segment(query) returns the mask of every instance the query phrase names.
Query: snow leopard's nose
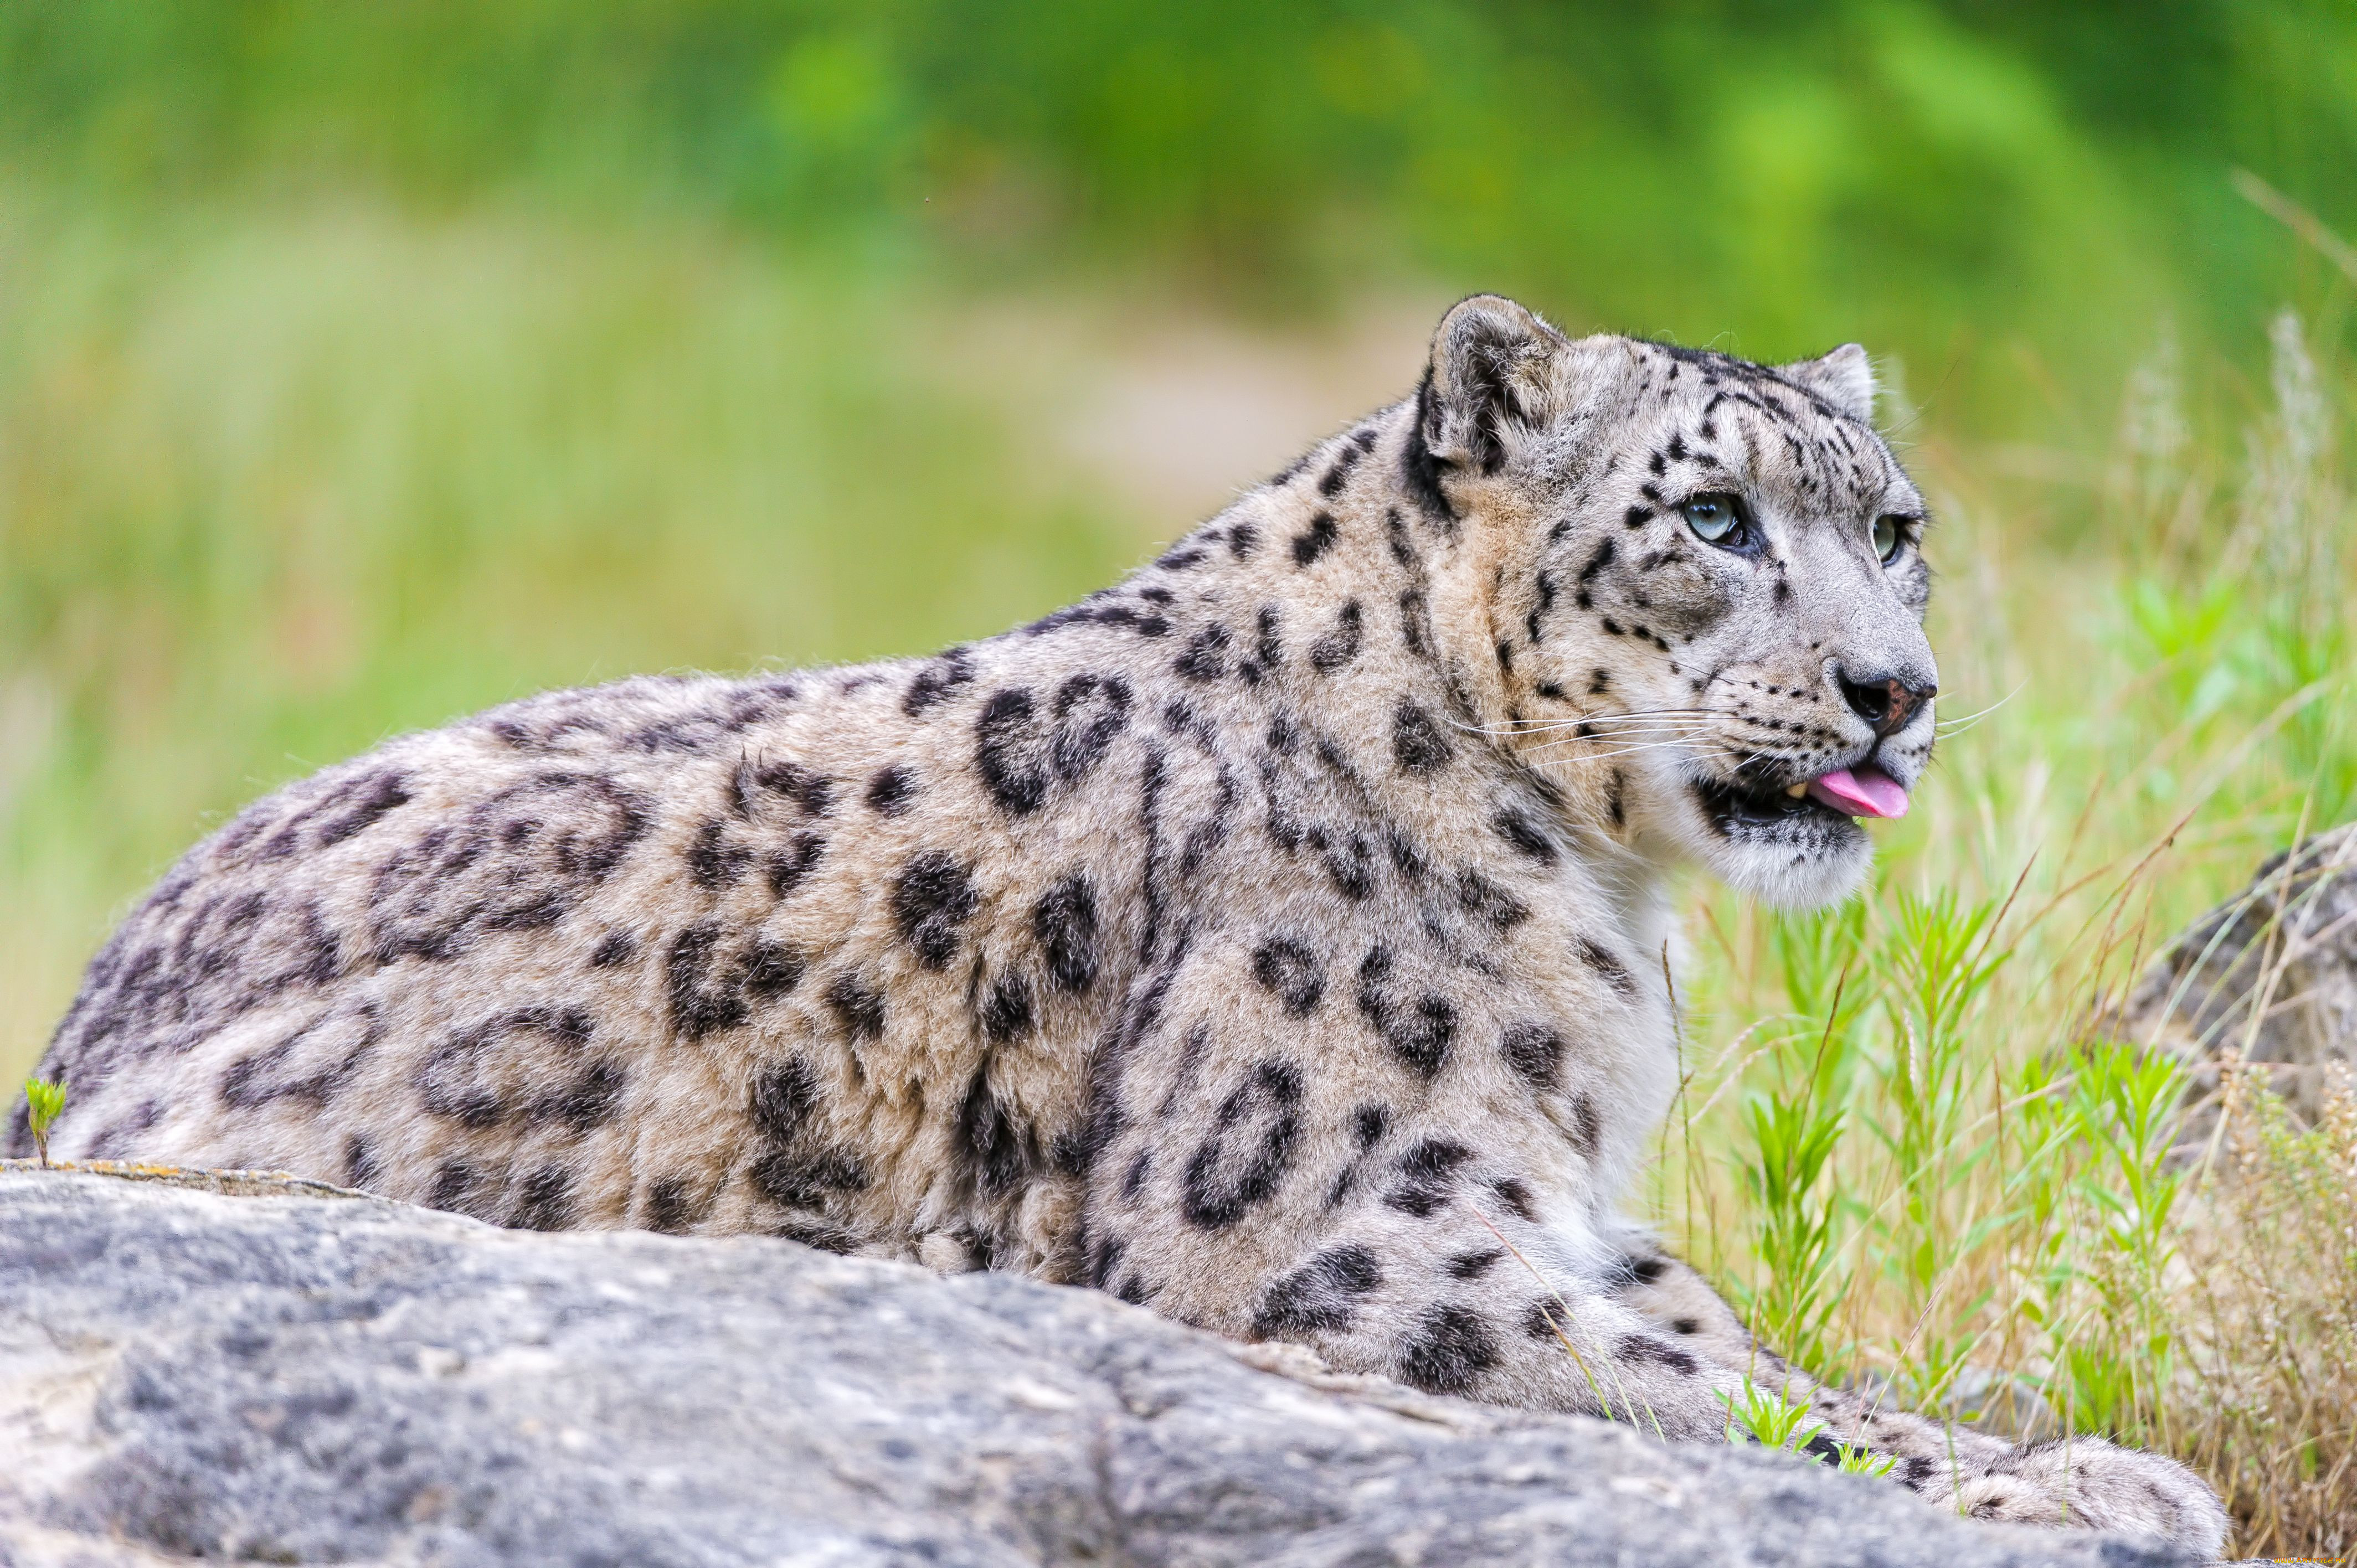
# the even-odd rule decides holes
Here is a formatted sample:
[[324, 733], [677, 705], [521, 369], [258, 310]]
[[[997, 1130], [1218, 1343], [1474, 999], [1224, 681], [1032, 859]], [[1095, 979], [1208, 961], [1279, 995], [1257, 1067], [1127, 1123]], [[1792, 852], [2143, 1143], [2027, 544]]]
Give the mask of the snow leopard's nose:
[[1838, 667], [1833, 673], [1850, 709], [1873, 728], [1878, 737], [1888, 737], [1904, 727], [1915, 709], [1937, 694], [1935, 683], [1912, 684], [1898, 675], [1877, 671], [1859, 678]]

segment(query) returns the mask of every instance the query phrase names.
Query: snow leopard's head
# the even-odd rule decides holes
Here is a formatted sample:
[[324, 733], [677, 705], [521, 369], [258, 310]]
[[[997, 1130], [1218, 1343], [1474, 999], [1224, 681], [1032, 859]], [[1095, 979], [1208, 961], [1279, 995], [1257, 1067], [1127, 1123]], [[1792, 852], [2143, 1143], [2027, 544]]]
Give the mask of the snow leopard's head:
[[1902, 815], [1932, 747], [1937, 670], [1921, 626], [1931, 579], [1920, 550], [1926, 504], [1871, 423], [1877, 386], [1865, 352], [1855, 344], [1781, 367], [1608, 335], [1572, 340], [1512, 300], [1479, 295], [1456, 306], [1439, 327], [1405, 464], [1408, 489], [1480, 573], [1497, 645], [1481, 652], [1510, 746], [1556, 782], [1573, 811], [1631, 844], [1695, 858], [1737, 889], [1781, 904], [1807, 907], [1845, 897], [1863, 878], [1872, 850], [1857, 819]]

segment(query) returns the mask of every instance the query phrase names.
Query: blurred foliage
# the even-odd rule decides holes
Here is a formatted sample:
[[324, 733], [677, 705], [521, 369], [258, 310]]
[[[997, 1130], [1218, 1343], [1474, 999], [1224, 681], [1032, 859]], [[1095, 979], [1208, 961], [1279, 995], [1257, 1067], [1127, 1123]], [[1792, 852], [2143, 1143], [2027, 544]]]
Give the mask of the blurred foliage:
[[409, 0], [357, 7], [329, 0], [16, 0], [0, 10], [0, 152], [19, 163], [124, 195], [367, 180], [411, 198], [447, 202], [520, 190], [603, 217], [685, 204], [800, 245], [843, 242], [871, 261], [922, 255], [972, 273], [1148, 260], [1233, 303], [1298, 312], [1370, 277], [1399, 272], [1527, 293], [1576, 318], [1779, 357], [1853, 337], [1897, 353], [1986, 420], [2021, 422], [2018, 374], [1968, 349], [1991, 337], [2032, 348], [2077, 392], [2105, 388], [2168, 310], [2204, 340], [2246, 344], [2306, 262], [2229, 188], [2229, 168], [2245, 165], [2332, 221], [2357, 216], [2357, 13], [2340, 0], [2177, 0], [2176, 4], [1869, 0], [1781, 8], [1699, 0], [1642, 5], [1474, 0], [1206, 0], [1164, 6], [1067, 1]]

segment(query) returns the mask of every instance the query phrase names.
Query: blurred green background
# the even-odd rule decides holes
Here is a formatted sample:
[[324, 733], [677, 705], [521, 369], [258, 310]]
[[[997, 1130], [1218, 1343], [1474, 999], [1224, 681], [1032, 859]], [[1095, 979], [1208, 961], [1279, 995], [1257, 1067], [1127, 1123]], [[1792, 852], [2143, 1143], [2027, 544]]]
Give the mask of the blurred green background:
[[2132, 367], [2170, 368], [2169, 450], [2231, 450], [2267, 389], [2267, 321], [2292, 302], [2329, 376], [2344, 356], [2349, 294], [2326, 257], [2235, 191], [2245, 168], [2345, 233], [2357, 224], [2357, 8], [2319, 0], [2189, 0], [2180, 4], [755, 4], [640, 0], [328, 4], [297, 0], [7, 0], [0, 5], [0, 1069], [29, 1064], [108, 923], [171, 856], [253, 793], [397, 732], [535, 689], [646, 670], [850, 659], [991, 632], [1103, 583], [1307, 440], [1409, 387], [1438, 308], [1475, 287], [1512, 291], [1571, 327], [1658, 334], [1768, 359], [1861, 339], [1885, 360], [1899, 432], [1933, 473], [1970, 474], [2006, 521], [1951, 541], [2029, 553], [2136, 549], [2145, 513], [2104, 504]]

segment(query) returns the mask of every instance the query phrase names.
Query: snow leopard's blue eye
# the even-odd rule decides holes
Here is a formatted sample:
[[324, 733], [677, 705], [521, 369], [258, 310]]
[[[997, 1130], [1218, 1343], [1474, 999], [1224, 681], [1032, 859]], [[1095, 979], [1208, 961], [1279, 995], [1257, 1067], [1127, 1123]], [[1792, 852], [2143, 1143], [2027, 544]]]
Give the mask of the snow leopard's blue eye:
[[1706, 542], [1728, 548], [1739, 548], [1749, 541], [1742, 507], [1736, 496], [1721, 493], [1710, 493], [1694, 497], [1681, 503], [1678, 509], [1695, 533]]
[[1893, 515], [1885, 514], [1875, 519], [1871, 530], [1871, 543], [1878, 557], [1887, 565], [1894, 562], [1905, 542], [1902, 520]]

